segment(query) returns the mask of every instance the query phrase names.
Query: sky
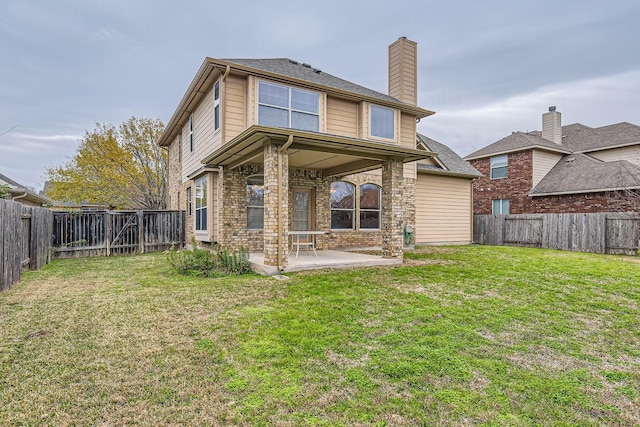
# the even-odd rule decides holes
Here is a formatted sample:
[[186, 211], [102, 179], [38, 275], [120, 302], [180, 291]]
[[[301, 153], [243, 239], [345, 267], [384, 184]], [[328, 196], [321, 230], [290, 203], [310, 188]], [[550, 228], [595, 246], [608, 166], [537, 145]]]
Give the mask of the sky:
[[169, 120], [204, 58], [290, 58], [382, 93], [387, 93], [387, 46], [403, 35], [418, 43], [418, 106], [437, 112], [419, 122], [417, 131], [447, 145], [463, 157], [516, 131], [541, 130], [541, 116], [553, 104], [562, 114], [562, 124], [580, 123], [593, 127], [623, 122], [640, 123], [640, 2], [636, 0], [539, 0], [535, 1], [469, 0], [434, 1], [344, 0], [305, 1], [133, 0], [0, 0], [0, 173], [37, 190], [43, 187], [47, 168], [63, 165], [73, 156], [84, 133], [95, 129], [97, 122], [118, 125], [133, 116]]

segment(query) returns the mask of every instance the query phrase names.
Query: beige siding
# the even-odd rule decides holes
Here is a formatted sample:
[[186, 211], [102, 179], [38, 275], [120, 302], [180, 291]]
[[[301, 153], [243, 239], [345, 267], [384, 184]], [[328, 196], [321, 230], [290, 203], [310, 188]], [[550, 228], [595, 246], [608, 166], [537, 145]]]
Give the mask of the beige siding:
[[416, 244], [425, 244], [447, 243], [452, 244], [467, 244], [471, 242], [472, 238], [472, 188], [470, 179], [436, 175], [418, 174], [416, 189]]
[[638, 145], [618, 148], [612, 149], [589, 153], [592, 156], [603, 161], [609, 162], [610, 161], [626, 160], [636, 165], [640, 165], [640, 144]]
[[223, 86], [222, 106], [223, 128], [224, 135], [223, 139], [225, 143], [231, 140], [247, 128], [247, 79], [243, 77], [233, 75], [229, 75], [226, 79]]
[[326, 121], [327, 133], [335, 135], [357, 138], [358, 136], [358, 103], [329, 96], [327, 98]]
[[557, 153], [552, 153], [544, 151], [537, 150], [533, 150], [533, 187], [535, 187], [544, 177], [557, 163], [562, 157], [562, 155]]
[[[409, 148], [416, 148], [416, 121], [415, 116], [404, 113], [398, 113], [400, 116], [400, 145]], [[416, 178], [416, 162], [404, 164], [404, 177], [414, 179]]]
[[402, 38], [390, 45], [389, 48], [389, 94], [394, 97], [402, 101], [413, 105], [417, 105], [417, 45], [415, 42]]
[[201, 161], [219, 147], [221, 139], [220, 132], [214, 132], [213, 111], [213, 87], [211, 87], [200, 103], [195, 109], [193, 113], [194, 121], [194, 135], [193, 152], [190, 151], [189, 140], [189, 121], [187, 120], [182, 129], [182, 178], [183, 182], [187, 180], [189, 175], [200, 169], [203, 165]]

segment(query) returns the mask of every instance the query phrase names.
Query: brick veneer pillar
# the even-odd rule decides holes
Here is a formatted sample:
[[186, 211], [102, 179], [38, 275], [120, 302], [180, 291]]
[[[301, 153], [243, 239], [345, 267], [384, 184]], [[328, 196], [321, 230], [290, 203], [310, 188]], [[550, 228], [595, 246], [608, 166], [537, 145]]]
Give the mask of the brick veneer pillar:
[[402, 258], [403, 254], [403, 163], [399, 160], [393, 159], [383, 163], [382, 172], [382, 216], [381, 220], [382, 234], [382, 254], [384, 258]]
[[[266, 142], [264, 149], [264, 229], [264, 259], [265, 265], [274, 266], [278, 266], [278, 252], [280, 252], [282, 257], [282, 268], [288, 264], [287, 243], [287, 238], [285, 231], [288, 227], [288, 200], [289, 190], [288, 155], [286, 153], [279, 153], [278, 146], [272, 142]], [[281, 199], [278, 198], [278, 178], [280, 175], [281, 195]], [[278, 226], [278, 219], [279, 211], [281, 211], [281, 220], [280, 229]], [[282, 237], [280, 247], [278, 244], [278, 234], [281, 233]], [[281, 157], [281, 165], [282, 169], [278, 170], [279, 164], [277, 159]], [[286, 170], [286, 174], [281, 172]]]

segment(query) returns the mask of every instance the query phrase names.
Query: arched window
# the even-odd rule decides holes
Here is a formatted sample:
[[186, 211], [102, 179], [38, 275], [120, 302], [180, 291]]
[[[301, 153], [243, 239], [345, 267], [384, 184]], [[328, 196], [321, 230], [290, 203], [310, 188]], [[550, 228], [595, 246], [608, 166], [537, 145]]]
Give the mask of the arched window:
[[360, 229], [380, 229], [380, 197], [381, 193], [379, 185], [368, 183], [360, 186]]
[[264, 229], [264, 177], [261, 175], [256, 175], [247, 178], [247, 229]]
[[331, 229], [354, 229], [354, 205], [355, 187], [353, 184], [346, 182], [333, 182], [331, 185]]

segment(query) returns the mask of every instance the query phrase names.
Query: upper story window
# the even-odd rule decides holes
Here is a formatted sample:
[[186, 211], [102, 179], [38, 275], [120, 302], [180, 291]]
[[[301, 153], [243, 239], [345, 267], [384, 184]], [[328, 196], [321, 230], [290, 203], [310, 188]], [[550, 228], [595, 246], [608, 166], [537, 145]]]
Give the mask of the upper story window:
[[319, 131], [319, 94], [308, 91], [263, 81], [259, 81], [258, 108], [258, 124], [263, 125], [277, 127], [289, 128], [312, 131]]
[[256, 176], [247, 177], [247, 229], [264, 229], [264, 178], [261, 174]]
[[220, 82], [219, 80], [215, 82], [213, 89], [213, 97], [214, 117], [214, 130], [218, 130], [220, 127]]
[[507, 215], [510, 213], [509, 210], [510, 208], [509, 203], [509, 199], [496, 199], [492, 201], [492, 214], [495, 215]]
[[208, 176], [205, 175], [195, 180], [195, 231], [207, 231], [207, 208]]
[[370, 134], [372, 137], [376, 137], [388, 139], [394, 139], [395, 134], [394, 127], [395, 115], [393, 109], [372, 105], [370, 106]]
[[380, 197], [381, 193], [379, 185], [368, 183], [360, 186], [360, 229], [380, 229]]
[[346, 182], [333, 182], [331, 185], [331, 229], [354, 229], [354, 207], [355, 187], [353, 184]]
[[193, 118], [193, 114], [191, 114], [189, 118], [189, 146], [190, 152], [193, 152], [194, 144], [194, 133]]
[[491, 164], [491, 179], [507, 178], [508, 160], [508, 155], [501, 155], [503, 156], [498, 156], [490, 158]]

